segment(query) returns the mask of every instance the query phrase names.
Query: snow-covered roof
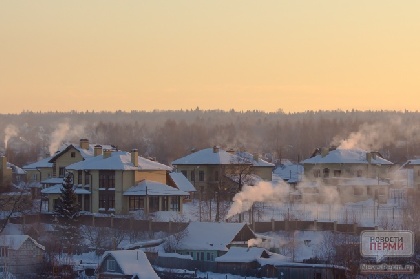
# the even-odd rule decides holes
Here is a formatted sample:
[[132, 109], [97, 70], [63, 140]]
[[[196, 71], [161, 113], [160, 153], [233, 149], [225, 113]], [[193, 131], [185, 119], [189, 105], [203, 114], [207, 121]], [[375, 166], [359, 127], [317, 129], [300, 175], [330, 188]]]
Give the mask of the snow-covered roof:
[[160, 279], [156, 273], [153, 269], [151, 265], [144, 252], [140, 250], [119, 250], [117, 251], [108, 251], [104, 253], [100, 262], [100, 265], [102, 265], [104, 261], [109, 255], [113, 257], [117, 262], [122, 271], [126, 275], [138, 275], [139, 278], [144, 279]]
[[78, 162], [68, 166], [67, 169], [74, 170], [165, 170], [169, 171], [173, 169], [172, 168], [163, 164], [138, 156], [138, 167], [134, 166], [131, 160], [131, 153], [123, 151], [114, 151], [116, 152], [111, 152], [109, 157], [105, 158], [101, 155], [89, 158], [88, 160]]
[[[58, 184], [44, 189], [42, 190], [41, 191], [42, 194], [61, 194], [62, 184]], [[87, 190], [82, 188], [76, 187], [75, 189], [75, 193], [78, 194], [90, 194], [90, 191]]]
[[[341, 164], [339, 163], [348, 164], [368, 164], [367, 154], [371, 153], [360, 149], [342, 149], [336, 148], [338, 149], [331, 150], [324, 156], [318, 154], [301, 162], [303, 164]], [[371, 157], [371, 164], [380, 165], [392, 165], [393, 163], [381, 157], [380, 157], [378, 153], [373, 153]]]
[[227, 253], [219, 257], [215, 258], [216, 263], [217, 262], [221, 262], [240, 263], [247, 263], [255, 261], [260, 258], [264, 256], [264, 254], [268, 256], [268, 255], [267, 251], [263, 248], [253, 247], [248, 248], [242, 247], [231, 247]]
[[53, 163], [48, 162], [53, 158], [51, 157], [47, 157], [49, 158], [45, 158], [33, 163], [26, 165], [22, 167], [25, 170], [31, 170], [39, 168], [51, 168], [53, 167]]
[[27, 235], [0, 235], [0, 246], [6, 246], [10, 248], [11, 249], [16, 250], [20, 249], [20, 248], [25, 241], [29, 239], [31, 241], [38, 247], [43, 250], [45, 250], [45, 247], [41, 245], [36, 241], [34, 239]]
[[171, 165], [217, 165], [240, 164], [244, 164], [251, 165], [258, 167], [274, 167], [274, 164], [269, 163], [259, 158], [256, 161], [253, 156], [253, 155], [247, 152], [240, 152], [234, 153], [228, 152], [222, 149], [208, 148], [194, 152], [186, 156], [173, 161]]
[[[125, 191], [123, 195], [126, 196], [146, 196], [146, 194], [149, 196], [187, 196], [190, 194], [187, 192], [185, 192], [178, 189], [159, 182], [152, 181], [148, 180], [144, 180], [139, 183], [139, 184], [132, 187]], [[146, 192], [147, 189], [147, 194]]]
[[168, 174], [170, 175], [170, 176], [178, 188], [179, 189], [186, 192], [196, 192], [196, 190], [192, 183], [181, 173], [172, 172]]
[[295, 164], [289, 161], [287, 161], [277, 166], [273, 171], [273, 180], [274, 180], [278, 177], [281, 179], [290, 183], [296, 183], [300, 181], [303, 174], [304, 170], [303, 166], [299, 164]]
[[411, 165], [420, 165], [420, 159], [411, 159], [409, 160], [402, 165], [402, 167], [409, 167]]
[[80, 144], [67, 143], [62, 145], [58, 151], [51, 157], [50, 162], [52, 162], [57, 158], [67, 151], [71, 148], [73, 148], [77, 150], [84, 159], [87, 159], [94, 156], [94, 152], [95, 146], [99, 146], [98, 145], [102, 147], [102, 150], [113, 150], [117, 149], [114, 146], [110, 145], [93, 144], [89, 144], [88, 149], [85, 149], [80, 146]]
[[204, 222], [191, 222], [185, 230], [184, 233], [186, 234], [182, 238], [178, 243], [176, 247], [177, 250], [205, 250], [226, 251], [228, 250], [227, 246], [233, 241], [235, 237], [241, 230], [247, 224], [241, 223], [226, 223]]
[[25, 175], [26, 173], [23, 169], [11, 163], [7, 162], [7, 167], [12, 169], [12, 173], [20, 175]]

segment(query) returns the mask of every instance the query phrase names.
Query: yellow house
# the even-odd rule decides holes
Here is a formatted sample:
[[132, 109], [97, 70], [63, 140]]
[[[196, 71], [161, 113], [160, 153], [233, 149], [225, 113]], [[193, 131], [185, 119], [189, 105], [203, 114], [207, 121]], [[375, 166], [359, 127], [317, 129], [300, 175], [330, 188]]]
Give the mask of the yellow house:
[[258, 177], [257, 180], [272, 181], [272, 171], [275, 165], [265, 161], [258, 157], [246, 152], [235, 152], [232, 150], [226, 151], [221, 149], [217, 146], [200, 150], [192, 153], [186, 156], [173, 161], [172, 164], [176, 169], [176, 171], [182, 173], [195, 187], [200, 193], [212, 193], [222, 183], [228, 184], [230, 187], [236, 184], [236, 191], [245, 184], [253, 184], [257, 181], [251, 181]]
[[[105, 150], [99, 150], [94, 157], [67, 166], [66, 170], [73, 172], [74, 182], [79, 199], [79, 203], [84, 210], [96, 213], [100, 212], [105, 213], [126, 214], [132, 211], [143, 210], [147, 213], [153, 211], [182, 211], [182, 205], [181, 198], [190, 194], [168, 185], [167, 184], [168, 174], [171, 168], [167, 166], [151, 160], [138, 156], [138, 151], [134, 148], [132, 152]], [[43, 193], [48, 195], [49, 201], [49, 211], [53, 211], [54, 205], [60, 194], [59, 190], [62, 185], [57, 185], [55, 190], [44, 189]]]
[[6, 189], [11, 185], [12, 181], [12, 170], [8, 165], [7, 161], [7, 157], [3, 156], [1, 156], [0, 159], [0, 188], [2, 189]]
[[[386, 202], [389, 196], [390, 183], [389, 182], [391, 170], [393, 163], [383, 158], [379, 152], [369, 152], [359, 149], [342, 149], [333, 147], [331, 148], [317, 148], [311, 157], [301, 162], [304, 168], [304, 174], [306, 181], [318, 183], [327, 189], [333, 190], [336, 189], [340, 195], [342, 202], [355, 202], [365, 200], [370, 198], [378, 200], [380, 202]], [[309, 191], [310, 187], [300, 187], [306, 189], [313, 194], [314, 188]], [[323, 200], [322, 195], [317, 198]]]

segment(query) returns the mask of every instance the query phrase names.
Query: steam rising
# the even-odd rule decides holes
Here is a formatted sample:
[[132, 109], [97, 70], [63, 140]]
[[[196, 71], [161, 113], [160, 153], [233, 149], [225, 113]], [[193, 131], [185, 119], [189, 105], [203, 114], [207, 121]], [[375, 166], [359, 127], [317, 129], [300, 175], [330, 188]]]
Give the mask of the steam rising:
[[5, 133], [4, 144], [6, 150], [9, 139], [18, 135], [19, 129], [15, 126], [11, 124], [9, 124], [5, 129]]
[[269, 200], [273, 201], [274, 200], [279, 201], [283, 200], [287, 198], [290, 190], [288, 184], [284, 183], [277, 184], [273, 184], [269, 182], [261, 182], [255, 186], [249, 186], [245, 185], [242, 189], [242, 191], [236, 194], [233, 199], [233, 203], [226, 217], [227, 219], [235, 215], [249, 210], [254, 202], [261, 202]]
[[64, 139], [74, 137], [81, 137], [84, 133], [84, 126], [80, 125], [78, 125], [71, 127], [67, 120], [66, 122], [60, 123], [51, 135], [50, 139], [49, 152], [52, 155], [57, 151], [62, 143], [63, 143]]

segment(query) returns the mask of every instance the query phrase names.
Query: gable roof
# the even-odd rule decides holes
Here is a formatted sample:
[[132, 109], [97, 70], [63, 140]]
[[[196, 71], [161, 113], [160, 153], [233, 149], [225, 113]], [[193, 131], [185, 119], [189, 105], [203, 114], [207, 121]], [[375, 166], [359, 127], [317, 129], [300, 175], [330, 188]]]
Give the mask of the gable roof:
[[[146, 194], [149, 196], [187, 196], [190, 194], [187, 192], [185, 192], [178, 189], [159, 182], [152, 181], [148, 180], [142, 180], [139, 184], [132, 187], [125, 191], [123, 195], [126, 196], [146, 196]], [[147, 194], [146, 192], [147, 189]]]
[[[312, 157], [301, 162], [303, 164], [342, 164], [340, 163], [347, 164], [369, 164], [367, 157], [371, 153], [361, 149], [342, 149], [339, 148], [330, 150], [324, 157], [319, 152], [315, 152]], [[374, 156], [371, 157], [371, 164], [382, 165], [393, 165], [393, 163], [385, 159], [378, 153], [374, 151]]]
[[242, 263], [247, 263], [255, 261], [261, 258], [268, 258], [268, 253], [264, 248], [252, 247], [248, 248], [242, 247], [231, 247], [227, 253], [215, 259], [216, 262]]
[[160, 279], [156, 273], [153, 269], [151, 265], [144, 252], [140, 250], [119, 250], [117, 251], [108, 251], [104, 253], [101, 260], [99, 265], [102, 265], [107, 256], [112, 256], [117, 262], [122, 271], [126, 275], [138, 275], [142, 279]]
[[247, 152], [240, 152], [234, 153], [228, 152], [222, 149], [206, 148], [190, 154], [181, 158], [177, 159], [172, 162], [172, 165], [221, 165], [238, 164], [242, 164], [251, 165], [259, 167], [274, 167], [274, 164], [269, 163], [259, 158], [256, 161], [253, 156], [253, 155]]
[[51, 168], [53, 167], [53, 163], [48, 162], [50, 161], [52, 157], [48, 157], [43, 159], [42, 159], [36, 162], [26, 165], [22, 167], [25, 170], [27, 170], [41, 168]]
[[273, 177], [280, 177], [281, 179], [290, 183], [295, 183], [300, 181], [303, 174], [304, 170], [303, 166], [300, 164], [295, 164], [289, 161], [284, 161], [284, 162], [276, 167], [273, 171]]
[[105, 158], [101, 155], [95, 156], [83, 161], [78, 162], [68, 166], [67, 169], [74, 170], [164, 170], [168, 171], [172, 170], [172, 168], [163, 164], [138, 156], [138, 166], [136, 167], [131, 161], [131, 153], [123, 151], [115, 151], [111, 152], [109, 157]]
[[207, 250], [228, 251], [228, 245], [234, 240], [236, 236], [247, 224], [243, 223], [231, 223], [199, 222], [190, 222], [184, 232], [185, 234], [176, 246], [176, 250]]
[[172, 172], [168, 174], [174, 182], [177, 187], [182, 191], [189, 192], [196, 192], [196, 190], [192, 183], [181, 173], [174, 172]]
[[[67, 143], [60, 147], [60, 148], [52, 157], [51, 156], [49, 161], [50, 163], [54, 162], [57, 158], [61, 156], [65, 153], [72, 148], [76, 149], [84, 159], [90, 158], [94, 156], [94, 148], [99, 144], [89, 144], [89, 148], [87, 149], [82, 148], [79, 144], [77, 144]], [[109, 145], [100, 145], [102, 148], [102, 150], [107, 150], [105, 149], [112, 150], [116, 150], [115, 146]]]
[[10, 249], [17, 250], [21, 247], [23, 243], [29, 239], [31, 241], [38, 247], [43, 250], [45, 250], [45, 247], [41, 245], [36, 241], [32, 238], [27, 235], [0, 235], [0, 246], [6, 246], [10, 248]]

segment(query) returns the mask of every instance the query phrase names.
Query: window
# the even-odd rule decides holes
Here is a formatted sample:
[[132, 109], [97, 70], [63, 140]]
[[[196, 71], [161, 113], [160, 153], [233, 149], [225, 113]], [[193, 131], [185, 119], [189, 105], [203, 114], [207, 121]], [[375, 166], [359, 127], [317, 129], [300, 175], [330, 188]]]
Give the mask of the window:
[[76, 152], [71, 152], [70, 156], [71, 154], [71, 158], [75, 158], [76, 156]]
[[217, 171], [215, 171], [214, 176], [215, 181], [219, 181], [219, 172]]
[[187, 171], [183, 170], [180, 172], [187, 178], [188, 178], [187, 173]]
[[65, 175], [65, 167], [59, 167], [59, 177], [64, 177]]
[[321, 170], [317, 169], [313, 171], [313, 174], [315, 178], [319, 178], [321, 176], [320, 171]]
[[169, 207], [169, 201], [168, 196], [163, 196], [162, 199], [162, 211], [168, 211]]
[[106, 189], [111, 188], [115, 188], [115, 171], [100, 171], [99, 174], [99, 188], [104, 188]]
[[149, 196], [149, 209], [152, 213], [153, 212], [159, 211], [159, 197], [157, 196]]
[[170, 210], [173, 211], [179, 211], [180, 209], [180, 197], [178, 196], [172, 196], [171, 199], [171, 206]]
[[334, 170], [334, 177], [340, 177], [342, 172], [341, 170]]
[[195, 170], [193, 170], [190, 172], [191, 180], [193, 182], [195, 182]]
[[8, 257], [8, 247], [4, 246], [0, 247], [0, 257]]
[[363, 188], [357, 187], [355, 187], [354, 190], [354, 195], [362, 195], [363, 193]]
[[107, 260], [107, 271], [116, 271], [116, 261], [112, 259], [108, 259], [110, 260]]
[[323, 171], [323, 176], [324, 178], [328, 178], [329, 176], [330, 170], [327, 168], [326, 167]]
[[85, 173], [85, 178], [84, 183], [85, 185], [89, 185], [90, 183], [90, 174]]
[[78, 170], [78, 184], [82, 184], [83, 183], [82, 176], [83, 171], [82, 170]]
[[204, 252], [201, 252], [201, 261], [204, 261]]
[[363, 173], [363, 171], [361, 170], [357, 170], [356, 174], [358, 178], [359, 177], [362, 177]]
[[99, 208], [103, 209], [103, 210], [107, 211], [112, 208], [112, 209], [115, 208], [115, 191], [105, 191], [101, 190], [103, 191], [99, 191]]
[[199, 171], [199, 181], [203, 182], [204, 180], [204, 171]]
[[37, 174], [33, 174], [32, 177], [32, 181], [36, 181], [39, 179], [37, 177], [39, 176]]
[[210, 253], [207, 253], [207, 261], [210, 261], [211, 258]]
[[129, 211], [133, 211], [141, 209], [144, 209], [144, 198], [140, 196], [130, 196], [129, 199]]

